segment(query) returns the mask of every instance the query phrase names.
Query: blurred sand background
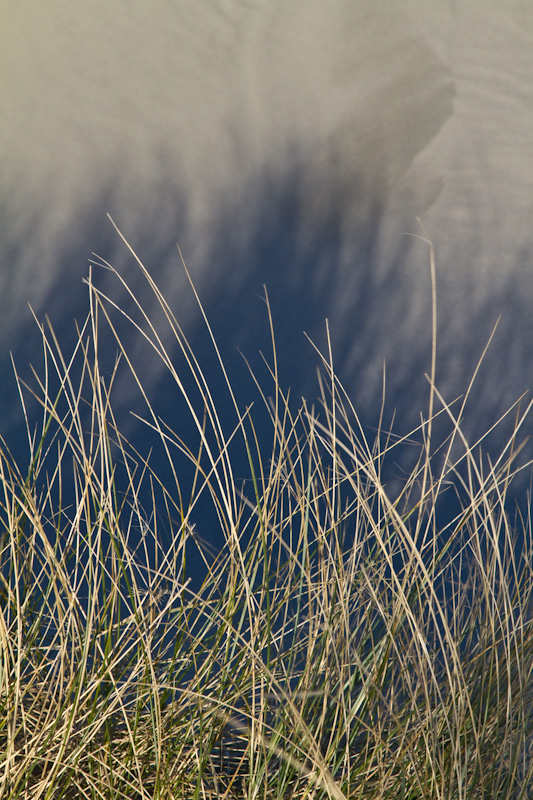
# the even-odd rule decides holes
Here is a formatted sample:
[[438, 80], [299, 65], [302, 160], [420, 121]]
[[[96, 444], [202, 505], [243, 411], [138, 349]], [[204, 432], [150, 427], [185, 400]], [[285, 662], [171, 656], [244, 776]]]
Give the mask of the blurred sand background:
[[[105, 216], [110, 214], [153, 274], [192, 340], [202, 349], [199, 319], [175, 247], [179, 243], [230, 366], [242, 367], [238, 347], [252, 360], [259, 348], [268, 349], [268, 328], [261, 293], [266, 283], [272, 303], [283, 375], [298, 395], [315, 393], [314, 355], [301, 331], [324, 345], [324, 317], [330, 319], [336, 364], [363, 418], [374, 419], [381, 397], [382, 367], [386, 361], [389, 410], [398, 409], [399, 426], [410, 424], [426, 403], [430, 350], [431, 298], [427, 246], [416, 237], [420, 216], [436, 247], [439, 314], [438, 386], [448, 400], [464, 390], [498, 316], [502, 319], [473, 399], [472, 434], [489, 423], [533, 383], [533, 6], [524, 0], [402, 0], [224, 0], [40, 2], [1, 0], [0, 359], [4, 376], [10, 372], [9, 351], [18, 363], [40, 362], [39, 339], [27, 303], [42, 317], [46, 311], [66, 338], [87, 311], [88, 259], [95, 250], [140, 288], [135, 265]], [[20, 419], [12, 383], [6, 378], [2, 388], [3, 434]], [[132, 345], [148, 383], [163, 387], [157, 363], [132, 336]], [[120, 298], [104, 271], [95, 279]], [[253, 386], [242, 378], [244, 400], [253, 395]], [[131, 400], [124, 389], [124, 410]]]

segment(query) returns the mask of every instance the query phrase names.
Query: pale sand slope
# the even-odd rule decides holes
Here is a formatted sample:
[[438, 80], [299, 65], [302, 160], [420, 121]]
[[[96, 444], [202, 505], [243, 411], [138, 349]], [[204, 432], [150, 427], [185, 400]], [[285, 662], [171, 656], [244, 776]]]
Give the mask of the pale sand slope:
[[[484, 410], [491, 416], [531, 385], [533, 356], [533, 14], [530, 2], [387, 0], [181, 0], [173, 4], [162, 0], [88, 0], [78, 3], [1, 0], [1, 88], [2, 238], [0, 312], [2, 359], [10, 348], [26, 357], [26, 301], [62, 320], [82, 313], [86, 293], [81, 284], [92, 249], [135, 274], [104, 215], [109, 211], [151, 268], [182, 321], [196, 324], [174, 243], [178, 240], [228, 352], [240, 345], [249, 355], [265, 344], [263, 307], [256, 297], [265, 281], [271, 294], [288, 376], [304, 385], [297, 356], [306, 345], [301, 329], [322, 340], [324, 316], [331, 320], [339, 368], [364, 413], [380, 396], [382, 360], [386, 358], [391, 405], [420, 406], [425, 388], [423, 372], [429, 368], [430, 300], [427, 247], [403, 232], [418, 232], [415, 215], [421, 216], [437, 247], [441, 349], [439, 384], [448, 397], [463, 387], [499, 313], [503, 317], [488, 369], [482, 378]], [[157, 370], [154, 359], [146, 361], [147, 376]]]

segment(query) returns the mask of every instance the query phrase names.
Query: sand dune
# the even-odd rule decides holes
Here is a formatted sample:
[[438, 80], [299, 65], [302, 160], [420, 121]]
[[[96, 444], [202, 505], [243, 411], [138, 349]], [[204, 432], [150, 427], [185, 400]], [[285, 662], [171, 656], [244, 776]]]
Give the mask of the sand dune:
[[[177, 3], [91, 0], [77, 4], [2, 1], [2, 241], [0, 311], [2, 364], [12, 349], [18, 360], [38, 360], [27, 301], [66, 330], [85, 311], [86, 295], [82, 282], [93, 249], [118, 266], [136, 284], [135, 267], [106, 218], [108, 211], [148, 265], [194, 340], [198, 321], [174, 245], [179, 242], [230, 362], [238, 363], [237, 346], [250, 355], [265, 345], [267, 326], [259, 293], [268, 284], [287, 377], [299, 391], [311, 391], [308, 366], [314, 359], [301, 330], [323, 342], [323, 317], [330, 318], [339, 369], [363, 412], [372, 413], [381, 394], [382, 362], [387, 361], [390, 405], [416, 412], [423, 401], [430, 351], [430, 291], [427, 246], [407, 233], [420, 233], [415, 218], [421, 216], [435, 243], [438, 263], [440, 387], [448, 398], [463, 388], [499, 314], [503, 316], [480, 387], [476, 419], [492, 417], [531, 385], [533, 326], [533, 15], [527, 3], [478, 0], [429, 4], [414, 0], [393, 4], [380, 0], [255, 0], [181, 0]], [[148, 381], [158, 380], [157, 365], [139, 351]], [[9, 419], [13, 399], [8, 392], [2, 401]]]

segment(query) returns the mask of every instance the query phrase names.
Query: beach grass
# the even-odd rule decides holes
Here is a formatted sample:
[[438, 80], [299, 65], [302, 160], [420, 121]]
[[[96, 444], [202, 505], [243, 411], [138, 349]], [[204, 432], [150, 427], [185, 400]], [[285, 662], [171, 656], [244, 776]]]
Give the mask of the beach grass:
[[[233, 426], [220, 414], [220, 391], [214, 392], [157, 285], [136, 260], [171, 332], [181, 368], [134, 292], [128, 296], [136, 316], [115, 307], [88, 276], [90, 309], [73, 352], [65, 355], [50, 326], [41, 323], [44, 361], [31, 382], [18, 381], [31, 455], [23, 468], [3, 441], [0, 454], [0, 797], [107, 800], [161, 798], [393, 798], [397, 800], [529, 799], [533, 782], [533, 546], [529, 497], [515, 508], [509, 499], [516, 471], [531, 468], [520, 453], [531, 408], [523, 400], [508, 412], [514, 419], [513, 434], [498, 454], [483, 455], [483, 441], [469, 443], [462, 432], [468, 397], [446, 404], [435, 384], [435, 334], [427, 407], [416, 429], [397, 437], [382, 425], [369, 436], [336, 374], [331, 349], [321, 356], [317, 402], [294, 401], [279, 381], [273, 330], [267, 385], [257, 380], [257, 405], [241, 409], [213, 336], [213, 352], [225, 385], [224, 403], [232, 408]], [[128, 368], [146, 402], [145, 422], [159, 443], [166, 467], [125, 439], [113, 411], [113, 374], [101, 374], [99, 354], [103, 328], [121, 353], [116, 370]], [[162, 361], [189, 416], [186, 437], [158, 416], [113, 317], [122, 314]], [[396, 454], [408, 440], [415, 457], [408, 473], [390, 478]], [[204, 506], [216, 531], [200, 530], [196, 519]], [[436, 441], [435, 419], [446, 421], [447, 436]], [[246, 481], [235, 465], [236, 451], [247, 465]], [[215, 551], [208, 543], [215, 538], [224, 544]], [[211, 332], [198, 297], [198, 312]]]

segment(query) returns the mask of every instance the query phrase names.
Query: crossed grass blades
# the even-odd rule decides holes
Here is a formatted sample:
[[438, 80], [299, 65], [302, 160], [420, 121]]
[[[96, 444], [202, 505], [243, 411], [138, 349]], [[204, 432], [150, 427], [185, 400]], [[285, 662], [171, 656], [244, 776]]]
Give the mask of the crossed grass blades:
[[[214, 339], [212, 345], [235, 416], [230, 431], [219, 416], [220, 393], [215, 397], [172, 312], [141, 262], [136, 259], [181, 352], [181, 373], [136, 296], [116, 272], [137, 315], [126, 318], [164, 363], [189, 413], [187, 440], [157, 417], [114, 322], [120, 310], [88, 278], [90, 313], [68, 358], [49, 327], [41, 326], [45, 367], [30, 388], [18, 380], [28, 431], [30, 464], [22, 471], [4, 443], [1, 450], [0, 624], [0, 796], [4, 798], [88, 799], [203, 798], [370, 798], [420, 799], [529, 798], [533, 784], [532, 733], [532, 545], [530, 508], [511, 518], [506, 501], [527, 413], [514, 407], [514, 432], [498, 458], [486, 459], [461, 433], [466, 400], [447, 406], [435, 387], [435, 314], [429, 413], [410, 435], [420, 455], [400, 486], [382, 477], [402, 442], [380, 429], [370, 445], [334, 369], [331, 351], [321, 360], [320, 403], [295, 405], [279, 384], [273, 331], [268, 388], [256, 383], [268, 430], [258, 434], [254, 407], [240, 410]], [[112, 410], [113, 379], [99, 372], [101, 329], [116, 333], [121, 365], [127, 365], [146, 402], [146, 419], [167, 463], [163, 481], [158, 460], [137, 451], [121, 434]], [[203, 540], [194, 518], [206, 507], [225, 545], [214, 553]], [[436, 444], [432, 436], [436, 416], [448, 420], [448, 436]], [[235, 453], [244, 454], [249, 478], [243, 485], [234, 468]], [[454, 495], [457, 511], [445, 519], [438, 511], [440, 500]], [[29, 406], [37, 399], [42, 411], [35, 430]], [[178, 464], [188, 463], [186, 486]]]

